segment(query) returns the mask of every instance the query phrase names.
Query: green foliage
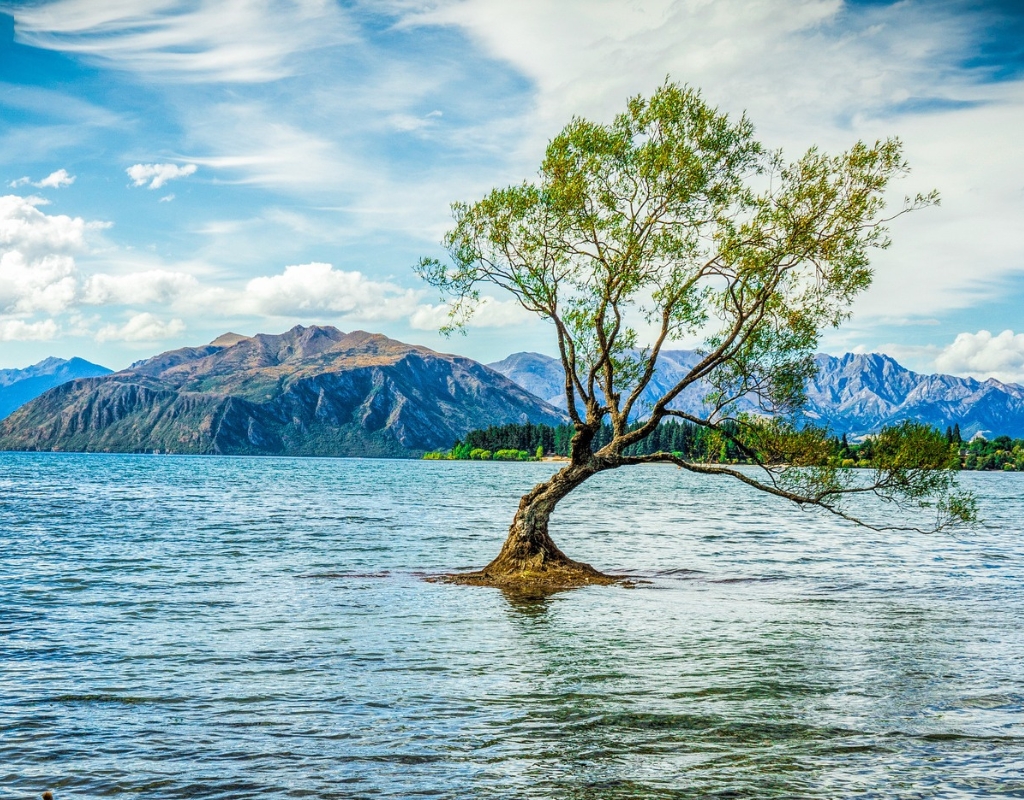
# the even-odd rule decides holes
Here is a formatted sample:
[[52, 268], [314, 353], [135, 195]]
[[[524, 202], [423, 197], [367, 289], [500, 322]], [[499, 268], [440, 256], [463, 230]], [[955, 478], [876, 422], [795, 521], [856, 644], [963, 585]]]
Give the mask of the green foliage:
[[999, 436], [990, 441], [982, 437], [975, 438], [960, 450], [963, 458], [963, 468], [971, 470], [985, 470], [1024, 471], [1024, 439], [1012, 439], [1008, 436]]
[[[802, 406], [822, 331], [847, 319], [852, 301], [871, 284], [870, 252], [889, 245], [887, 223], [897, 215], [939, 203], [936, 192], [906, 198], [901, 211], [885, 216], [883, 199], [893, 180], [909, 172], [898, 138], [856, 144], [833, 156], [812, 148], [791, 163], [756, 140], [751, 122], [744, 116], [734, 119], [707, 104], [696, 89], [666, 81], [650, 98], [633, 97], [609, 125], [575, 118], [549, 143], [536, 180], [494, 190], [474, 203], [453, 203], [454, 226], [443, 239], [449, 260], [421, 259], [417, 273], [452, 301], [447, 331], [462, 330], [479, 305], [482, 286], [498, 287], [553, 326], [566, 379], [566, 406], [573, 425], [562, 431], [515, 430], [472, 432], [466, 444], [569, 454], [574, 466], [592, 473], [636, 463], [670, 461], [697, 472], [729, 475], [764, 491], [841, 514], [845, 496], [862, 493], [910, 506], [939, 508], [938, 526], [973, 519], [973, 500], [955, 489], [953, 437], [909, 424], [885, 431], [858, 449], [823, 432], [786, 421]], [[683, 338], [703, 337], [699, 363], [648, 408], [637, 407], [642, 393], [651, 383], [664, 344]], [[682, 391], [698, 383], [709, 387], [702, 416], [668, 410]], [[865, 489], [848, 467], [870, 463], [877, 483]], [[738, 417], [735, 404], [742, 398], [755, 402], [762, 416]], [[765, 469], [760, 479], [723, 465], [750, 462]], [[639, 324], [654, 332], [647, 347], [640, 347]]]
[[[425, 459], [470, 460], [475, 449], [493, 451], [492, 459], [531, 460], [530, 451], [535, 453], [534, 459], [541, 459], [545, 452], [564, 457], [569, 457], [574, 429], [572, 425], [552, 426], [526, 423], [522, 424], [509, 424], [471, 431], [447, 453], [429, 453], [424, 455]], [[686, 458], [709, 463], [753, 463], [739, 445], [739, 425], [733, 421], [725, 423], [721, 433], [693, 423], [665, 420], [646, 437], [629, 446], [623, 453], [628, 456], [640, 456], [663, 452], [675, 452]], [[596, 433], [595, 446], [603, 446], [611, 442], [615, 435], [611, 426], [606, 424]], [[644, 423], [637, 422], [630, 426], [634, 431]]]
[[467, 437], [467, 442], [458, 441], [448, 452], [437, 451], [425, 453], [422, 459], [429, 460], [466, 460], [525, 461], [538, 460], [543, 456], [543, 452], [538, 445], [536, 458], [532, 457], [528, 449], [520, 449], [512, 447], [503, 447], [494, 445], [486, 446], [475, 446], [473, 445], [487, 439], [480, 431], [472, 431]]
[[494, 452], [493, 457], [494, 460], [516, 461], [524, 461], [531, 460], [530, 453], [525, 450], [509, 449], [502, 449]]
[[[821, 329], [845, 320], [851, 300], [870, 284], [869, 249], [888, 246], [881, 196], [892, 178], [908, 172], [898, 139], [856, 144], [845, 153], [830, 157], [813, 148], [790, 165], [755, 139], [752, 124], [744, 117], [734, 120], [705, 103], [696, 89], [667, 82], [648, 99], [636, 96], [608, 126], [575, 117], [549, 145], [536, 181], [494, 190], [479, 202], [453, 204], [455, 226], [443, 240], [452, 263], [423, 258], [418, 274], [453, 299], [448, 331], [461, 329], [477, 308], [481, 284], [493, 284], [510, 292], [524, 307], [553, 322], [570, 379], [569, 413], [602, 395], [614, 421], [627, 420], [664, 342], [706, 330], [705, 352], [716, 355], [702, 379], [712, 386], [715, 401], [726, 407], [740, 394], [756, 394], [771, 409], [789, 410], [800, 405]], [[656, 345], [638, 352], [635, 321], [644, 319], [661, 329]], [[907, 210], [938, 202], [931, 193], [907, 201]]]

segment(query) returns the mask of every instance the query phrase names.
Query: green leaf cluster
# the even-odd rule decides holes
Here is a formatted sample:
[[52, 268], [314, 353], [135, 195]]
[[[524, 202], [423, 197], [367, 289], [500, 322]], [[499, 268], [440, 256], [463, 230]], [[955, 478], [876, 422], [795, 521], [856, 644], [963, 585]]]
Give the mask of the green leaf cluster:
[[[449, 259], [422, 258], [417, 272], [451, 302], [446, 333], [462, 329], [480, 306], [483, 286], [502, 290], [552, 325], [565, 375], [566, 407], [574, 428], [568, 454], [577, 476], [654, 460], [669, 461], [698, 472], [729, 475], [765, 491], [842, 514], [842, 497], [868, 491], [885, 501], [940, 505], [945, 522], [971, 519], [971, 502], [955, 493], [946, 462], [937, 456], [925, 431], [906, 426], [878, 440], [876, 483], [868, 489], [850, 479], [828, 433], [788, 422], [802, 405], [822, 332], [847, 320], [852, 301], [872, 283], [871, 252], [889, 246], [888, 224], [895, 216], [939, 203], [935, 191], [905, 198], [902, 208], [886, 216], [885, 197], [892, 181], [909, 173], [898, 138], [854, 143], [847, 151], [831, 155], [812, 147], [792, 162], [760, 143], [747, 116], [733, 117], [706, 103], [697, 89], [667, 81], [648, 98], [635, 96], [609, 124], [575, 117], [548, 145], [536, 179], [493, 190], [478, 201], [452, 205], [454, 224], [442, 242]], [[686, 338], [701, 340], [698, 363], [647, 408], [638, 407], [666, 344]], [[668, 416], [702, 428], [705, 462], [700, 466], [667, 450], [638, 454], [638, 444], [654, 434]], [[703, 414], [682, 413], [670, 406], [680, 393], [696, 383], [707, 388]], [[721, 465], [730, 460], [730, 449], [766, 472], [760, 479]], [[739, 400], [752, 401], [759, 415], [744, 418], [736, 414]]]

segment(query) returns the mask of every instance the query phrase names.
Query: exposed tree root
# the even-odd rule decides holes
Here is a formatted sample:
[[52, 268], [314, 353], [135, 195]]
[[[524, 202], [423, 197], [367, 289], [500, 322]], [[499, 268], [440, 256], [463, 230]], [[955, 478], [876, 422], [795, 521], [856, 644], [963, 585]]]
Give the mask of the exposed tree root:
[[538, 568], [525, 567], [521, 569], [507, 570], [495, 569], [493, 564], [479, 571], [443, 574], [427, 578], [433, 582], [498, 588], [508, 593], [519, 595], [537, 596], [594, 585], [620, 585], [631, 589], [637, 582], [624, 576], [607, 575], [587, 564], [566, 559], [565, 562], [540, 564]]

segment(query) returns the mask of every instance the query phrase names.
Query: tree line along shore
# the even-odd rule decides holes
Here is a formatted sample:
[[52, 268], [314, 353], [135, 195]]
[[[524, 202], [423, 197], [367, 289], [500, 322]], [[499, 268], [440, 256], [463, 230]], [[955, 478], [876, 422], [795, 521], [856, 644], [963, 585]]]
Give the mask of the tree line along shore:
[[[572, 425], [520, 424], [513, 423], [470, 431], [449, 450], [428, 452], [422, 458], [429, 460], [536, 461], [546, 458], [568, 458], [574, 429]], [[730, 435], [738, 431], [738, 423], [726, 422], [722, 433], [685, 421], [668, 420], [663, 422], [646, 438], [626, 449], [623, 454], [631, 456], [667, 452], [694, 462], [739, 464], [754, 463]], [[951, 450], [951, 460], [965, 470], [1024, 472], [1024, 440], [999, 435], [990, 440], [978, 435], [964, 442], [958, 425], [946, 429], [945, 436]], [[846, 433], [831, 438], [833, 452], [830, 458], [840, 467], [873, 467], [875, 458], [875, 437], [868, 435], [858, 442], [850, 442]], [[594, 439], [595, 451], [612, 440], [612, 426], [604, 425]]]

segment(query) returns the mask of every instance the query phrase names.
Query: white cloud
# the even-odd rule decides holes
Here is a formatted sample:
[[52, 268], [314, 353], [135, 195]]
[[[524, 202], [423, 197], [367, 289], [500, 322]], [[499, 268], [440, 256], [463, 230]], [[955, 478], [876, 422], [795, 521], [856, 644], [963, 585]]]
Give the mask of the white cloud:
[[[187, 110], [187, 121], [193, 146], [205, 150], [207, 155], [190, 155], [190, 161], [226, 174], [233, 183], [274, 188], [305, 193], [312, 189], [349, 193], [356, 187], [364, 188], [367, 183], [380, 181], [382, 177], [340, 142], [350, 130], [351, 122], [340, 120], [328, 130], [320, 130], [318, 125], [310, 123], [309, 113], [330, 117], [330, 113], [324, 109], [290, 108], [275, 98], [272, 102], [238, 100]], [[351, 114], [352, 108], [334, 109], [334, 113]]]
[[53, 172], [39, 181], [32, 181], [30, 177], [26, 176], [15, 180], [10, 181], [8, 185], [13, 188], [17, 188], [26, 185], [31, 185], [38, 188], [59, 188], [71, 185], [75, 181], [76, 176], [71, 175], [63, 168]]
[[168, 304], [183, 296], [193, 295], [199, 291], [199, 284], [195, 277], [186, 273], [157, 269], [117, 275], [101, 274], [90, 275], [84, 282], [81, 297], [83, 303], [90, 305], [137, 305], [153, 303]]
[[158, 342], [181, 334], [185, 329], [185, 325], [181, 319], [172, 319], [165, 322], [149, 312], [134, 314], [124, 325], [109, 324], [102, 327], [97, 333], [95, 338], [99, 342], [115, 341], [136, 342]]
[[43, 311], [53, 314], [61, 312], [73, 303], [77, 292], [76, 266], [72, 254], [85, 251], [85, 236], [88, 229], [103, 226], [85, 222], [82, 218], [46, 214], [37, 208], [44, 203], [39, 199], [9, 195], [0, 197], [0, 313], [27, 314]]
[[138, 187], [148, 184], [148, 189], [156, 189], [162, 187], [170, 180], [189, 176], [195, 173], [197, 169], [196, 164], [187, 164], [180, 167], [174, 164], [165, 163], [163, 164], [136, 164], [126, 169], [126, 173], [132, 180], [134, 186]]
[[292, 57], [321, 46], [350, 40], [349, 27], [341, 8], [324, 0], [283, 0], [274, 3], [257, 0], [199, 0], [185, 4], [174, 0], [59, 0], [26, 6], [4, 7], [4, 11], [15, 16], [17, 40], [35, 47], [77, 53], [112, 66], [170, 80], [194, 82], [214, 81], [252, 83], [280, 80], [293, 72]]
[[1024, 333], [1014, 334], [1013, 330], [1006, 330], [995, 336], [987, 330], [981, 330], [976, 333], [962, 333], [935, 358], [935, 366], [942, 371], [960, 375], [968, 375], [982, 380], [992, 377], [1004, 382], [1024, 383]]
[[401, 132], [414, 132], [426, 129], [436, 124], [442, 113], [438, 111], [433, 111], [423, 116], [419, 116], [403, 113], [398, 113], [391, 115], [388, 119], [389, 125], [395, 130]]
[[314, 262], [307, 264], [287, 266], [282, 274], [255, 278], [247, 283], [237, 309], [242, 313], [273, 316], [294, 317], [322, 314], [343, 315], [365, 320], [398, 319], [413, 313], [420, 293], [405, 289], [393, 283], [370, 280], [360, 272], [335, 270], [331, 264]]
[[37, 207], [46, 205], [46, 201], [36, 198], [25, 198], [14, 195], [0, 196], [0, 248], [20, 251], [27, 254], [60, 252], [65, 253], [85, 250], [85, 234], [87, 229], [104, 226], [103, 224], [88, 223], [80, 217], [70, 217], [62, 214], [54, 215], [45, 214]]
[[[138, 269], [136, 262], [128, 262], [120, 274], [97, 273], [83, 277], [75, 256], [90, 254], [87, 238], [90, 231], [106, 227], [106, 223], [88, 222], [79, 217], [47, 214], [40, 210], [43, 200], [9, 195], [0, 197], [0, 314], [22, 318], [39, 313], [59, 315], [82, 306], [149, 305], [173, 306], [177, 303], [205, 302], [207, 308], [215, 307], [217, 291], [203, 289], [196, 278], [189, 273], [164, 269]], [[56, 330], [44, 324], [15, 319], [3, 321], [11, 332], [7, 338], [38, 338]], [[115, 335], [109, 325], [103, 336], [108, 340], [133, 335], [142, 322], [134, 322], [123, 328], [125, 335]], [[116, 261], [116, 253], [106, 252], [104, 262]]]
[[[61, 0], [0, 6], [14, 17], [19, 40], [136, 73], [139, 83], [164, 94], [150, 130], [142, 114], [96, 122], [127, 135], [158, 133], [179, 164], [135, 164], [134, 184], [155, 189], [197, 165], [213, 180], [292, 193], [300, 202], [260, 194], [257, 201], [282, 208], [242, 221], [208, 222], [187, 266], [162, 269], [172, 275], [203, 261], [223, 268], [205, 272], [201, 286], [153, 278], [130, 261], [143, 251], [113, 253], [126, 263], [94, 268], [126, 274], [82, 279], [51, 261], [19, 308], [57, 307], [66, 302], [66, 278], [77, 286], [74, 303], [118, 304], [169, 303], [174, 315], [315, 314], [410, 320], [417, 328], [434, 329], [446, 309], [421, 304], [422, 295], [375, 276], [304, 263], [270, 276], [282, 264], [313, 259], [313, 244], [374, 236], [384, 264], [407, 259], [408, 247], [389, 262], [388, 242], [402, 234], [434, 244], [448, 224], [448, 202], [479, 197], [490, 187], [531, 177], [547, 142], [575, 113], [608, 121], [632, 93], [648, 94], [667, 76], [702, 87], [706, 99], [735, 114], [747, 109], [765, 143], [795, 156], [813, 141], [834, 152], [860, 137], [901, 134], [916, 173], [897, 190], [941, 189], [944, 204], [894, 224], [894, 248], [876, 255], [877, 283], [858, 305], [858, 320], [913, 319], [976, 302], [1006, 274], [1024, 269], [1024, 241], [1016, 232], [1024, 210], [1024, 151], [1017, 142], [1024, 118], [1024, 83], [1012, 78], [990, 83], [964, 65], [975, 52], [986, 12], [965, 12], [968, 3], [853, 3], [842, 0], [793, 0], [784, 4], [754, 0], [559, 0], [388, 0], [339, 4], [322, 0]], [[3, 92], [4, 104], [29, 96], [36, 114], [63, 113], [72, 96], [30, 97], [28, 87]], [[518, 309], [495, 302], [473, 324], [514, 325]], [[23, 154], [41, 134], [20, 127], [5, 151]], [[254, 206], [246, 200], [231, 208], [212, 207], [207, 219], [244, 214]], [[49, 132], [49, 148], [64, 148], [78, 124]], [[355, 41], [348, 8], [375, 30]], [[214, 80], [237, 84], [212, 90], [179, 85]], [[45, 251], [21, 252], [28, 272]], [[457, 60], [448, 57], [454, 36], [463, 35]], [[395, 18], [400, 23], [383, 38], [375, 33]], [[412, 33], [417, 47], [393, 45]]]
[[58, 188], [68, 186], [75, 182], [76, 176], [69, 175], [67, 171], [63, 168], [53, 172], [49, 175], [33, 185], [39, 188]]
[[894, 188], [896, 204], [907, 193], [938, 188], [943, 196], [943, 206], [898, 221], [893, 226], [894, 248], [875, 255], [876, 285], [857, 305], [858, 319], [928, 315], [978, 302], [1007, 275], [1024, 270], [1024, 241], [1016, 234], [1024, 207], [1019, 176], [1024, 173], [1024, 150], [1017, 145], [1024, 118], [1024, 81], [988, 82], [988, 72], [962, 66], [975, 54], [985, 26], [993, 23], [991, 7], [911, 1], [856, 5], [838, 0], [795, 0], [784, 6], [759, 0], [649, 0], [643, 4], [596, 0], [505, 2], [501, 0], [441, 0], [437, 2], [398, 3], [405, 27], [442, 25], [460, 28], [484, 49], [530, 79], [535, 88], [534, 104], [524, 106], [510, 155], [528, 177], [539, 162], [545, 143], [575, 114], [606, 121], [622, 109], [626, 96], [649, 93], [668, 76], [701, 87], [706, 100], [734, 114], [747, 110], [765, 144], [784, 147], [791, 159], [813, 142], [832, 152], [849, 146], [858, 138], [870, 140], [895, 134], [902, 136], [914, 175]]
[[91, 228], [106, 227], [103, 223], [87, 223], [80, 217], [73, 218], [63, 215], [48, 215], [38, 210], [38, 206], [46, 205], [46, 201], [33, 197], [25, 198], [14, 195], [0, 196], [0, 249], [5, 250], [17, 250], [27, 255], [42, 253], [82, 251], [85, 247], [85, 232]]
[[0, 313], [29, 314], [39, 311], [55, 314], [62, 312], [73, 304], [77, 291], [76, 270], [74, 259], [69, 256], [51, 255], [29, 261], [20, 252], [12, 251], [0, 255]]
[[159, 199], [159, 202], [163, 203], [166, 202], [170, 202], [174, 200], [176, 196], [173, 192], [169, 194], [164, 196]]
[[[474, 314], [467, 324], [470, 328], [497, 328], [521, 325], [536, 319], [535, 315], [527, 311], [515, 299], [499, 300], [491, 296], [482, 296]], [[444, 304], [438, 305], [420, 305], [410, 317], [411, 328], [418, 330], [437, 330], [449, 322], [449, 306]]]
[[528, 146], [541, 145], [575, 114], [606, 118], [621, 110], [626, 96], [649, 92], [667, 76], [705, 88], [709, 100], [735, 112], [749, 109], [756, 124], [805, 132], [841, 122], [847, 127], [851, 114], [863, 114], [917, 96], [949, 78], [949, 72], [937, 76], [932, 67], [955, 57], [976, 35], [979, 20], [913, 0], [881, 8], [855, 9], [840, 0], [794, 0], [781, 6], [761, 0], [649, 0], [643, 4], [601, 0], [528, 0], [512, 4], [499, 0], [445, 0], [414, 4], [422, 10], [406, 14], [402, 26], [458, 26], [488, 52], [532, 79], [538, 91], [533, 120], [543, 123]]
[[48, 319], [36, 322], [28, 322], [21, 320], [0, 320], [0, 341], [45, 341], [52, 340], [59, 332], [59, 328], [53, 320]]

